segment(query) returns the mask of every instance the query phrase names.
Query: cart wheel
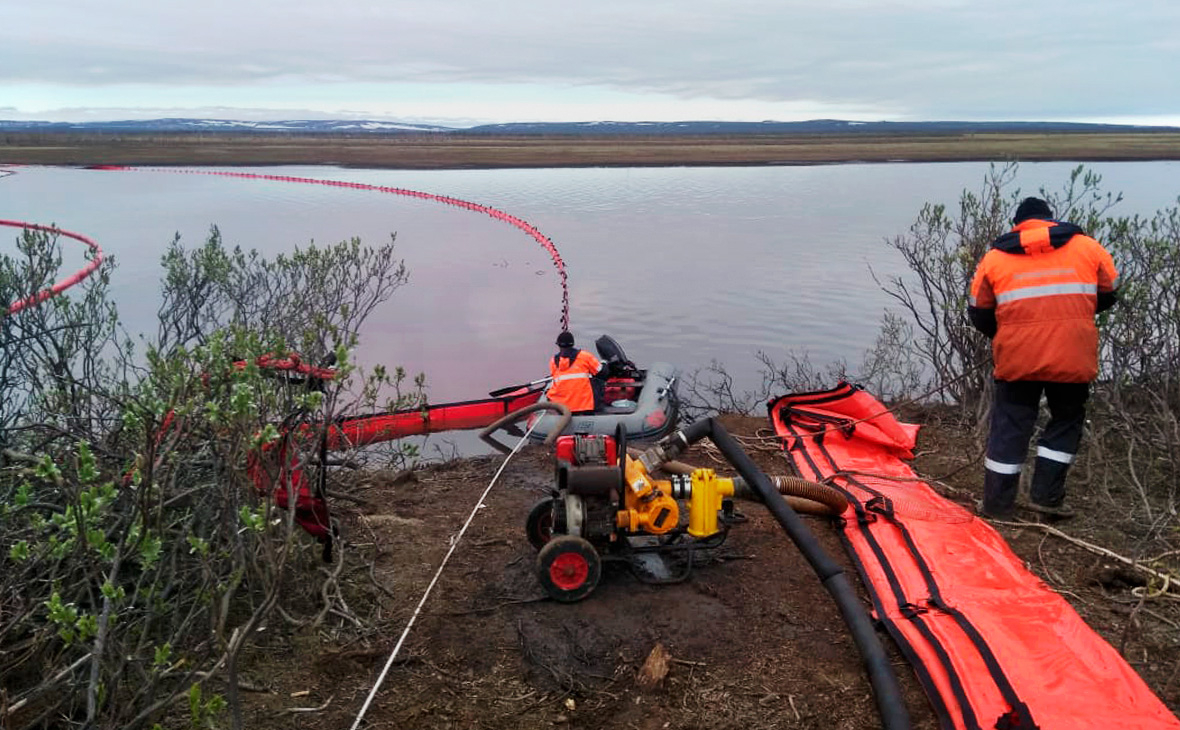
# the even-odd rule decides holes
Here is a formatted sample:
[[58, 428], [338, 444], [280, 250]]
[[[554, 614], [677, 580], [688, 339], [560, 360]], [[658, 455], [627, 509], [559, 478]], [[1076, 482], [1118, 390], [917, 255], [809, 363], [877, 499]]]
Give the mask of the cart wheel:
[[538, 579], [545, 590], [552, 598], [560, 602], [570, 603], [583, 599], [593, 591], [601, 575], [601, 561], [595, 548], [583, 538], [569, 535], [561, 535], [553, 538], [540, 550], [537, 560]]
[[527, 518], [525, 528], [528, 541], [535, 549], [539, 550], [547, 544], [553, 537], [555, 520], [554, 513], [556, 499], [548, 498], [537, 503], [531, 510]]

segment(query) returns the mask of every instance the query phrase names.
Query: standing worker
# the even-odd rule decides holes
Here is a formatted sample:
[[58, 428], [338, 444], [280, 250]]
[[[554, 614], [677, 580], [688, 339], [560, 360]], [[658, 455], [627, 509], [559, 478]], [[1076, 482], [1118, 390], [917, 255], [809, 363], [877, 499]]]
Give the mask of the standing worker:
[[604, 370], [603, 366], [595, 356], [587, 351], [576, 348], [574, 337], [569, 331], [562, 331], [556, 339], [556, 344], [560, 349], [552, 358], [549, 366], [552, 383], [546, 393], [548, 400], [566, 405], [572, 413], [592, 413], [596, 408], [601, 397], [597, 397], [593, 379]]
[[1048, 203], [1032, 196], [1019, 203], [1013, 219], [1014, 228], [996, 239], [979, 264], [971, 286], [968, 314], [972, 324], [992, 340], [995, 386], [988, 439], [982, 514], [1005, 519], [1014, 511], [1021, 473], [1044, 394], [1051, 417], [1038, 441], [1036, 461], [1029, 492], [1031, 510], [1062, 520], [1073, 515], [1065, 503], [1065, 478], [1081, 440], [1089, 388], [1098, 370], [1098, 333], [1094, 316], [1116, 304], [1117, 272], [1109, 252], [1074, 224], [1055, 221]]

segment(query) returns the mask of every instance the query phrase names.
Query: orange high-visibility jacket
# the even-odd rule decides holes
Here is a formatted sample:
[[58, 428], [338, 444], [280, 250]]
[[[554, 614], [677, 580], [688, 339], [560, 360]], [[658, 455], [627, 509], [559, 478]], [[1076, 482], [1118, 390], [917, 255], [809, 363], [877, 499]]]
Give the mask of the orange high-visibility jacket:
[[997, 238], [978, 266], [970, 290], [970, 309], [994, 311], [996, 327], [992, 344], [996, 380], [1034, 380], [1056, 382], [1090, 382], [1096, 377], [1098, 364], [1098, 334], [1094, 319], [1101, 298], [1112, 304], [1118, 274], [1110, 254], [1097, 241], [1083, 234], [1076, 225], [1032, 218], [1016, 225], [1011, 231]]
[[594, 397], [590, 378], [599, 372], [602, 366], [598, 359], [585, 350], [578, 350], [576, 356], [572, 360], [562, 351], [550, 359], [550, 373], [553, 381], [546, 393], [548, 400], [564, 404], [573, 412], [594, 410]]

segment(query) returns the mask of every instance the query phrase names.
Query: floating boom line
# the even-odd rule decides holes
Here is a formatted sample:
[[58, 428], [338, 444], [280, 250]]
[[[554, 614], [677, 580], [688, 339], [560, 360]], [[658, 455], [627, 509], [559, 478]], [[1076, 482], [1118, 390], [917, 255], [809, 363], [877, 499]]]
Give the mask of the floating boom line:
[[560, 278], [562, 291], [562, 309], [560, 321], [562, 330], [569, 330], [569, 304], [568, 279], [564, 261], [553, 242], [532, 224], [518, 217], [493, 207], [448, 196], [401, 188], [354, 182], [329, 180], [293, 176], [186, 168], [156, 168], [112, 165], [97, 165], [86, 168], [106, 170], [167, 172], [310, 184], [371, 191], [422, 199], [454, 206], [482, 214], [507, 223], [526, 233], [547, 251]]
[[50, 287], [8, 305], [5, 311], [6, 316], [15, 314], [26, 308], [37, 305], [46, 300], [63, 292], [70, 287], [81, 282], [96, 270], [103, 260], [103, 254], [98, 244], [89, 237], [52, 226], [19, 221], [0, 219], [0, 226], [14, 227], [45, 232], [70, 238], [86, 244], [95, 255], [85, 266], [66, 278], [60, 280]]

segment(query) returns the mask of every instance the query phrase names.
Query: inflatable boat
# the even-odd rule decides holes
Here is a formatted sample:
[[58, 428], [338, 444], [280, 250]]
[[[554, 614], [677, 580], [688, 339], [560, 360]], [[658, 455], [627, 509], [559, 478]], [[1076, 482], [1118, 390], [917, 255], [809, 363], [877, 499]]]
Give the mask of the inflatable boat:
[[[601, 406], [591, 414], [574, 414], [560, 435], [579, 434], [615, 435], [620, 427], [628, 440], [644, 441], [658, 439], [675, 429], [679, 415], [679, 404], [676, 390], [677, 370], [673, 365], [661, 362], [653, 363], [646, 369], [640, 369], [627, 359], [620, 346], [610, 336], [602, 335], [595, 344], [601, 360], [606, 366], [607, 378], [598, 385], [602, 388]], [[527, 420], [530, 442], [545, 441], [559, 424], [559, 417], [553, 413], [538, 412]], [[546, 403], [546, 397], [542, 395], [539, 402]]]

